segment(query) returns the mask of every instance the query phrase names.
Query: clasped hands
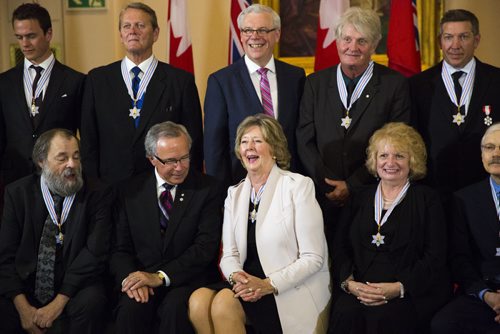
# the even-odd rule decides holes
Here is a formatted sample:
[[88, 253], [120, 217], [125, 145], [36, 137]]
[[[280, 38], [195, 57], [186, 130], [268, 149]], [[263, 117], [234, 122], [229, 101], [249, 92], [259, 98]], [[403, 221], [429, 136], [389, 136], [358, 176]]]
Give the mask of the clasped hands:
[[496, 315], [494, 319], [497, 323], [500, 323], [500, 290], [496, 290], [498, 291], [489, 291], [484, 294], [484, 301], [495, 311]]
[[151, 273], [140, 271], [130, 273], [122, 282], [122, 287], [121, 291], [126, 293], [128, 297], [135, 300], [140, 303], [148, 303], [150, 295], [154, 295], [154, 290], [152, 289], [159, 286], [163, 283], [156, 273]]
[[357, 297], [358, 300], [363, 304], [367, 306], [379, 306], [385, 304], [390, 300], [395, 298], [399, 298], [400, 294], [400, 282], [386, 283], [372, 283], [368, 282], [364, 283], [351, 280], [348, 284], [348, 288], [350, 293]]
[[235, 283], [232, 289], [235, 294], [234, 297], [236, 298], [240, 298], [244, 301], [249, 302], [256, 302], [264, 296], [270, 294], [274, 292], [274, 288], [271, 284], [269, 278], [263, 279], [258, 278], [243, 271], [233, 273], [232, 279]]
[[349, 196], [349, 190], [346, 182], [341, 180], [334, 180], [327, 178], [325, 178], [325, 182], [329, 185], [334, 187], [334, 189], [330, 192], [326, 193], [325, 196], [337, 206], [343, 206], [347, 200]]

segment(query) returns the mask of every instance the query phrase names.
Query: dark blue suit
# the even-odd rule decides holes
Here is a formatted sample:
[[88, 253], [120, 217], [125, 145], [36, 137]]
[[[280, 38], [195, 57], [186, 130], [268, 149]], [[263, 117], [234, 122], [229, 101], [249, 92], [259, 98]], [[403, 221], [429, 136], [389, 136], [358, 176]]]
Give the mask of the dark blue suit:
[[[204, 120], [204, 141], [205, 163], [207, 174], [212, 175], [221, 180], [227, 185], [236, 183], [245, 177], [246, 173], [241, 164], [234, 154], [234, 143], [238, 125], [248, 116], [263, 112], [262, 104], [253, 85], [243, 57], [235, 63], [210, 75], [208, 82], [204, 108], [205, 115]], [[296, 149], [295, 131], [298, 119], [299, 106], [305, 79], [305, 74], [303, 69], [285, 63], [275, 59], [278, 93], [278, 121], [282, 126], [287, 138], [289, 150], [292, 155], [291, 170], [295, 171], [299, 170]]]

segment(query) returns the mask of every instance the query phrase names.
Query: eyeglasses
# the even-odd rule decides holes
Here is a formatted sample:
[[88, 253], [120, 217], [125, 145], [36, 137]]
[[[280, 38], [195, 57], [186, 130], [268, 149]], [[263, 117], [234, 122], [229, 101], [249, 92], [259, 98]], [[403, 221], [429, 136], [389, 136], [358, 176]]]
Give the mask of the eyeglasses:
[[277, 28], [269, 29], [264, 28], [254, 29], [248, 28], [244, 28], [240, 30], [243, 35], [248, 36], [252, 36], [254, 32], [255, 34], [256, 32], [257, 36], [264, 36], [273, 31], [277, 30]]
[[164, 160], [155, 155], [154, 156], [159, 162], [166, 166], [172, 167], [177, 165], [179, 163], [182, 165], [189, 163], [190, 159], [190, 155], [188, 154], [178, 159], [172, 158], [166, 159]]
[[500, 149], [500, 145], [490, 144], [484, 144], [486, 145], [481, 145], [482, 151], [488, 153], [493, 153], [497, 147], [498, 148]]

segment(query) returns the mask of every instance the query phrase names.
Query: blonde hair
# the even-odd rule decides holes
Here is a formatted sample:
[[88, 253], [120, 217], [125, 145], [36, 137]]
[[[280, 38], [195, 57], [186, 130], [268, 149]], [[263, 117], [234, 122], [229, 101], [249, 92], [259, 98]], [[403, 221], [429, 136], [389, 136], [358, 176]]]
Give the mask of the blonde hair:
[[241, 161], [241, 157], [239, 149], [242, 136], [252, 127], [257, 126], [261, 130], [264, 140], [270, 147], [273, 157], [280, 168], [288, 170], [290, 166], [290, 160], [291, 156], [288, 150], [287, 141], [281, 126], [278, 121], [271, 117], [264, 114], [257, 114], [255, 115], [249, 116], [242, 121], [238, 127], [235, 142], [235, 147], [234, 149], [236, 157]]
[[377, 131], [371, 136], [367, 150], [367, 159], [365, 165], [369, 172], [376, 177], [378, 176], [376, 164], [377, 160], [378, 147], [381, 142], [385, 142], [393, 146], [397, 150], [403, 152], [408, 152], [410, 156], [409, 167], [410, 167], [409, 178], [412, 180], [417, 180], [422, 178], [426, 175], [427, 169], [426, 165], [427, 155], [425, 144], [420, 134], [413, 128], [401, 122], [392, 122], [387, 124]]
[[364, 36], [376, 47], [381, 39], [382, 38], [381, 31], [381, 26], [380, 19], [376, 12], [370, 9], [366, 9], [358, 7], [350, 7], [344, 12], [340, 18], [335, 31], [337, 40], [343, 38], [343, 30], [348, 25], [353, 25], [356, 30]]

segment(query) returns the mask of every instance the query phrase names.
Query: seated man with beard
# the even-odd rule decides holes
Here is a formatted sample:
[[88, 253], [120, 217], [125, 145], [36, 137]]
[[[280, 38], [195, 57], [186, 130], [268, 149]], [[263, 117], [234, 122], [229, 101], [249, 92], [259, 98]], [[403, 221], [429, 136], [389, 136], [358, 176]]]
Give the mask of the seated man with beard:
[[85, 182], [82, 177], [79, 142], [72, 132], [64, 129], [53, 129], [42, 134], [35, 143], [32, 156], [40, 172], [23, 178], [6, 187], [4, 209], [0, 230], [0, 333], [16, 333], [26, 331], [32, 333], [43, 333], [50, 328], [50, 333], [103, 333], [101, 317], [107, 301], [100, 278], [104, 270], [109, 245], [111, 193]]

